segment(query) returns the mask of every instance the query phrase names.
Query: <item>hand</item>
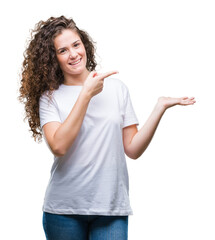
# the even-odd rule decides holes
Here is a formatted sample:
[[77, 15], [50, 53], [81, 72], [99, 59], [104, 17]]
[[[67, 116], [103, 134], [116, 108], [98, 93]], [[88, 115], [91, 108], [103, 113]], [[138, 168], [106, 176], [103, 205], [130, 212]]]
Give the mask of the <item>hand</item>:
[[117, 71], [112, 71], [104, 73], [98, 73], [95, 71], [91, 71], [84, 83], [84, 88], [90, 93], [91, 97], [99, 93], [103, 90], [103, 87], [104, 79], [114, 74], [116, 74], [119, 72]]
[[194, 97], [189, 98], [187, 97], [176, 98], [168, 97], [159, 97], [158, 100], [158, 105], [162, 106], [165, 110], [173, 106], [178, 105], [186, 106], [188, 105], [192, 105], [196, 102]]

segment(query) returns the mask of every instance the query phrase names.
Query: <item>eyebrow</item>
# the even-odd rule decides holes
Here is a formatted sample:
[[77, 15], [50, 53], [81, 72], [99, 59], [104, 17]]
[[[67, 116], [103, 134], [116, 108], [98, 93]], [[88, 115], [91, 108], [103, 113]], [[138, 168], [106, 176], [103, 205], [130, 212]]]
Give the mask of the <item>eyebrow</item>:
[[[75, 41], [71, 44], [73, 45], [77, 42], [81, 40], [79, 39]], [[58, 51], [62, 49], [66, 48], [67, 47], [62, 47], [58, 49], [56, 50]]]

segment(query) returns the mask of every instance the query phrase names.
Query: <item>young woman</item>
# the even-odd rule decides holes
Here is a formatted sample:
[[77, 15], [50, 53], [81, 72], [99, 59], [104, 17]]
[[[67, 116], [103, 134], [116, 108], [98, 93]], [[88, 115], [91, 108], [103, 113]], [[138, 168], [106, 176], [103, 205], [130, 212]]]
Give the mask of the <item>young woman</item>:
[[130, 158], [135, 159], [139, 158], [148, 146], [153, 136], [162, 116], [167, 109], [175, 105], [188, 105], [196, 103], [194, 98], [183, 97], [179, 98], [160, 97], [153, 111], [144, 126], [139, 131], [137, 128], [138, 120], [134, 111], [127, 86], [120, 80], [110, 76], [116, 74], [117, 70], [104, 73], [96, 73], [95, 48], [94, 43], [87, 32], [79, 29], [73, 20], [62, 16], [57, 18], [52, 17], [45, 21], [40, 21], [33, 31], [32, 37], [26, 50], [23, 65], [19, 100], [25, 103], [26, 116], [34, 139], [40, 141], [43, 136], [54, 157], [54, 161], [49, 182], [46, 191], [43, 208], [43, 225], [46, 237], [50, 240], [80, 240], [84, 239], [99, 240], [107, 239], [116, 240], [126, 240], [128, 236], [128, 216], [133, 214], [129, 200], [129, 182], [125, 154]]

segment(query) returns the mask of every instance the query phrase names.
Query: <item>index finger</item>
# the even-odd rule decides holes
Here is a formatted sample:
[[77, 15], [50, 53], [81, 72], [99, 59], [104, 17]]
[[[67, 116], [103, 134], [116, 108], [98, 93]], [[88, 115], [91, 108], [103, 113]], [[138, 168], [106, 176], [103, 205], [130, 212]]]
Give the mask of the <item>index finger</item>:
[[103, 73], [99, 75], [99, 78], [106, 78], [114, 74], [117, 74], [119, 72], [117, 71], [108, 71], [110, 72]]

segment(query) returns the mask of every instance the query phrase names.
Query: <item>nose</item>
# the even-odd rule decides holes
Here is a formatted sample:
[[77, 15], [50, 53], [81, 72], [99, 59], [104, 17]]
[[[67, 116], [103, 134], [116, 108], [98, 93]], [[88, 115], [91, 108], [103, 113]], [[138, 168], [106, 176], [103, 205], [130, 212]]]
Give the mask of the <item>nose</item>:
[[72, 59], [75, 59], [77, 56], [78, 55], [76, 51], [72, 49], [70, 51], [70, 55], [68, 56]]

